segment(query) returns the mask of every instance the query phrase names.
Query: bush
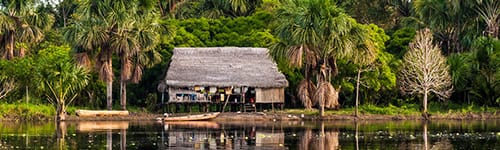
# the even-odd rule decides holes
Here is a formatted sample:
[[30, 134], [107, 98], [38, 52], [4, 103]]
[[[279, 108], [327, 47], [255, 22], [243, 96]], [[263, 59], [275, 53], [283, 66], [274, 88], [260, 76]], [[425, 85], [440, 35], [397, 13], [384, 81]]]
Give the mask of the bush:
[[24, 120], [47, 120], [52, 119], [55, 115], [55, 111], [53, 107], [49, 105], [43, 105], [20, 103], [10, 103], [12, 104], [2, 103], [4, 104], [0, 104], [0, 116], [3, 119]]

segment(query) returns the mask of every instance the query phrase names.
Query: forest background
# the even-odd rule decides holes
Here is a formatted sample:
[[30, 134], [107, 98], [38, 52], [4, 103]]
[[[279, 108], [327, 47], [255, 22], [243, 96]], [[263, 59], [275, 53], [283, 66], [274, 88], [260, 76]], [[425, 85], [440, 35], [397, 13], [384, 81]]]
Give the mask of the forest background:
[[[298, 92], [299, 83], [306, 78], [306, 68], [291, 65], [290, 57], [281, 52], [280, 46], [295, 42], [284, 39], [280, 26], [286, 23], [315, 18], [285, 18], [282, 13], [293, 4], [299, 5], [300, 0], [107, 0], [100, 1], [86, 0], [2, 0], [0, 6], [0, 109], [3, 114], [25, 114], [28, 118], [40, 114], [55, 114], [50, 105], [71, 105], [68, 112], [72, 113], [76, 108], [99, 109], [126, 109], [134, 111], [160, 112], [158, 84], [164, 78], [174, 47], [217, 47], [226, 46], [249, 47], [265, 47], [270, 49], [280, 71], [284, 73], [290, 85], [286, 90], [286, 108], [305, 108]], [[372, 55], [357, 54], [372, 59], [369, 64], [359, 63], [355, 57], [335, 57], [335, 74], [329, 81], [335, 88], [340, 87], [339, 98], [340, 110], [351, 110], [356, 104], [356, 82], [359, 75], [359, 99], [362, 112], [384, 114], [397, 114], [421, 110], [422, 95], [406, 95], [400, 89], [398, 74], [404, 66], [403, 58], [416, 34], [421, 29], [430, 29], [435, 44], [439, 45], [441, 52], [446, 58], [453, 90], [447, 99], [431, 94], [429, 98], [431, 112], [446, 112], [450, 111], [471, 112], [497, 111], [500, 104], [500, 42], [499, 38], [500, 18], [500, 0], [413, 0], [338, 0], [315, 6], [311, 5], [296, 13], [303, 17], [322, 7], [333, 7], [334, 13], [347, 18], [351, 25], [359, 27], [368, 33], [375, 50]], [[312, 21], [311, 26], [319, 27], [323, 25]]]

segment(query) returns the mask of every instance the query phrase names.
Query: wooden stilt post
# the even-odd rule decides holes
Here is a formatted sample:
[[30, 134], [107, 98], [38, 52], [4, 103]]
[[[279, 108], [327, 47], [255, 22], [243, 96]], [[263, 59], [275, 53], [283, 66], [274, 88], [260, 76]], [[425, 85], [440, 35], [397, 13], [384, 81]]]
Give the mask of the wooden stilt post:
[[226, 100], [225, 101], [224, 106], [222, 108], [221, 112], [224, 112], [224, 110], [226, 106], [228, 103], [229, 99], [231, 95], [229, 94]]

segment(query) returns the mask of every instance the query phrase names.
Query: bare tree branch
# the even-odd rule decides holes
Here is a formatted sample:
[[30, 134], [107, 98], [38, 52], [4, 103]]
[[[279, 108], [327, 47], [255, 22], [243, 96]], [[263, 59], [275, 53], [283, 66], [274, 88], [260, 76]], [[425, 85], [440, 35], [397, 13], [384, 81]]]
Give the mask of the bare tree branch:
[[423, 102], [424, 104], [424, 114], [427, 109], [427, 96], [429, 93], [433, 93], [442, 99], [448, 98], [450, 95], [452, 90], [451, 77], [449, 73], [449, 68], [446, 62], [446, 58], [441, 53], [441, 51], [438, 46], [432, 43], [432, 34], [429, 29], [425, 29], [418, 32], [414, 40], [410, 45], [410, 50], [405, 55], [403, 59], [403, 68], [399, 74], [399, 81], [398, 79], [400, 90], [405, 94], [423, 94], [424, 98]]
[[15, 90], [15, 82], [12, 80], [4, 79], [6, 80], [0, 80], [0, 99], [2, 99], [6, 97], [14, 88]]

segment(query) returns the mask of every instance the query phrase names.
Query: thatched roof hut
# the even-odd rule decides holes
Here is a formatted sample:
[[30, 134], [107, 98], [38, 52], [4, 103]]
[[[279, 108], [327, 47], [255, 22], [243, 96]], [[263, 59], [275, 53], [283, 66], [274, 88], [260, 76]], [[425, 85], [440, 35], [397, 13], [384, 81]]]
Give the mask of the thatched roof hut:
[[271, 59], [266, 48], [255, 48], [223, 47], [213, 47], [209, 48], [175, 48], [168, 72], [167, 73], [165, 81], [168, 86], [187, 87], [199, 85], [206, 86], [231, 87], [231, 86], [238, 87], [245, 86], [265, 88], [278, 87], [287, 87], [288, 83], [284, 75], [278, 71], [277, 65]]
[[[225, 88], [225, 93], [214, 92], [209, 93], [215, 95], [219, 94], [221, 100], [228, 96], [236, 96], [231, 91], [245, 93], [248, 89], [252, 89], [252, 92], [257, 102], [270, 101], [269, 103], [284, 102], [284, 87], [288, 87], [288, 82], [283, 74], [279, 72], [277, 66], [268, 53], [268, 49], [264, 48], [236, 47], [205, 47], [203, 48], [175, 48], [167, 73], [162, 85], [168, 87], [168, 91], [171, 99], [183, 99], [178, 96], [189, 94], [198, 94], [197, 98], [201, 98], [203, 91], [199, 92], [200, 87], [210, 89], [214, 88], [218, 89]], [[243, 102], [245, 101], [244, 94], [239, 93]], [[228, 93], [228, 88], [232, 89]]]

